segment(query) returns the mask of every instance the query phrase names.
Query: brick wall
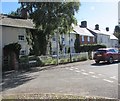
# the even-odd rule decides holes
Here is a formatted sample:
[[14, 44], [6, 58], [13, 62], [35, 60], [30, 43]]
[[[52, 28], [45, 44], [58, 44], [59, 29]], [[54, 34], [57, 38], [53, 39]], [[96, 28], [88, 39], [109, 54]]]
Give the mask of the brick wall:
[[94, 39], [93, 41], [93, 37], [90, 37], [90, 41], [88, 43], [88, 36], [84, 36], [84, 41], [82, 41], [82, 36], [80, 36], [80, 44], [95, 44]]

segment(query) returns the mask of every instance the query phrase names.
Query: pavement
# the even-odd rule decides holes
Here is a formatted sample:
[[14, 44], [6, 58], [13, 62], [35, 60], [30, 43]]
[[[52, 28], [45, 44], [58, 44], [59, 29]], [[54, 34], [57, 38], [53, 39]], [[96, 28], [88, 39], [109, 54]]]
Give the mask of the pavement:
[[37, 67], [33, 68], [30, 70], [26, 71], [22, 71], [16, 72], [17, 71], [5, 72], [3, 75], [2, 89], [2, 93], [3, 95], [16, 94], [24, 94], [28, 93], [39, 94], [49, 93], [50, 94], [70, 94], [79, 96], [102, 97], [112, 98], [116, 98], [120, 97], [118, 95], [119, 86], [118, 88], [118, 64], [120, 63], [115, 62], [114, 64], [110, 64], [102, 63], [98, 65], [96, 63], [95, 65], [93, 60], [88, 60], [88, 61], [72, 63], [62, 65], [54, 66]]

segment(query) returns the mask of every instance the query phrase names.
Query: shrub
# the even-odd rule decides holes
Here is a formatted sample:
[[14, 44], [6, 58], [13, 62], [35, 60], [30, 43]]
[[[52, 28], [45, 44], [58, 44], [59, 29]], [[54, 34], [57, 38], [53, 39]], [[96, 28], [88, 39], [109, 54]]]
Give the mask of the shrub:
[[95, 44], [87, 44], [83, 45], [80, 45], [80, 50], [78, 51], [83, 52], [95, 51], [100, 48], [106, 48], [106, 46], [105, 45]]
[[80, 61], [81, 60], [82, 61], [86, 61], [88, 59], [85, 57], [81, 57]]
[[38, 56], [21, 56], [19, 60], [19, 68], [22, 69], [28, 69], [30, 67], [43, 66], [44, 64], [40, 59]]
[[60, 62], [61, 63], [65, 63], [65, 59], [61, 59]]

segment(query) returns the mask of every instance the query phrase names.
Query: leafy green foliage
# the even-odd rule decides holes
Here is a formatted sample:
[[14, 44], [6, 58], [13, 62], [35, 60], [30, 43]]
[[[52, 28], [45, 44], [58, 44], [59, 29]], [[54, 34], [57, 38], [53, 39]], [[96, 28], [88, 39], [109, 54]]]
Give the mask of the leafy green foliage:
[[74, 45], [75, 51], [77, 53], [81, 52], [79, 51], [80, 49], [80, 43], [79, 36], [80, 35], [76, 34], [76, 37]]
[[17, 10], [15, 11], [10, 12], [8, 15], [17, 17], [21, 17], [21, 13], [19, 12], [21, 12], [21, 8], [17, 8]]
[[3, 49], [4, 50], [4, 54], [11, 54], [9, 53], [13, 52], [17, 55], [17, 59], [19, 57], [19, 53], [21, 49], [21, 45], [17, 43], [10, 43], [12, 44], [5, 45]]
[[119, 45], [120, 43], [120, 27], [119, 26], [115, 26], [114, 33], [114, 34], [119, 40]]
[[[75, 14], [79, 9], [80, 3], [78, 2], [67, 2], [63, 1], [59, 2], [21, 2], [21, 6], [22, 8], [26, 7], [26, 8], [29, 12], [31, 20], [32, 19], [36, 26], [36, 28], [38, 31], [35, 35], [33, 32], [34, 42], [35, 43], [37, 44], [34, 44], [33, 49], [36, 51], [37, 48], [41, 49], [39, 50], [41, 51], [36, 54], [45, 54], [46, 52], [46, 47], [48, 43], [48, 39], [45, 38], [49, 38], [49, 35], [56, 33], [58, 34], [69, 33], [72, 28], [72, 23], [76, 24], [77, 22], [77, 21], [74, 16]], [[42, 40], [42, 45], [39, 44], [40, 42], [39, 38], [40, 39]], [[38, 34], [39, 30], [40, 31], [42, 32]], [[44, 47], [41, 47], [42, 46]]]
[[106, 46], [105, 45], [95, 44], [88, 44], [84, 45], [80, 45], [80, 52], [88, 52], [95, 51], [100, 48], [106, 48]]

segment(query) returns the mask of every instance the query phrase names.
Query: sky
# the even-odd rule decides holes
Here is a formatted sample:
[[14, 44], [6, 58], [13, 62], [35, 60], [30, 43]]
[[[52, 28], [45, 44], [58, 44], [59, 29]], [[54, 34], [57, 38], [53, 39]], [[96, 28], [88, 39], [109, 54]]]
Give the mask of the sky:
[[99, 24], [99, 27], [102, 29], [106, 29], [104, 28], [109, 27], [111, 32], [112, 31], [113, 31], [115, 27], [118, 23], [118, 2], [81, 2], [81, 5], [79, 11], [76, 15], [75, 17], [77, 18], [79, 24], [81, 24], [81, 21], [87, 21], [88, 28], [89, 27], [94, 28], [95, 26], [95, 24]]
[[[106, 29], [104, 28], [109, 27], [111, 32], [113, 32], [115, 27], [118, 23], [118, 1], [120, 0], [104, 0], [104, 2], [100, 0], [80, 0], [81, 4], [80, 8], [78, 12], [75, 16], [78, 22], [78, 24], [81, 24], [81, 21], [87, 21], [87, 26], [94, 29], [95, 25], [95, 24], [99, 24], [101, 30], [102, 29]], [[2, 13], [7, 14], [11, 12], [11, 11], [15, 11], [19, 6], [20, 8], [20, 4], [17, 3], [17, 0], [2, 0]], [[8, 2], [8, 1], [12, 1], [13, 2]]]

